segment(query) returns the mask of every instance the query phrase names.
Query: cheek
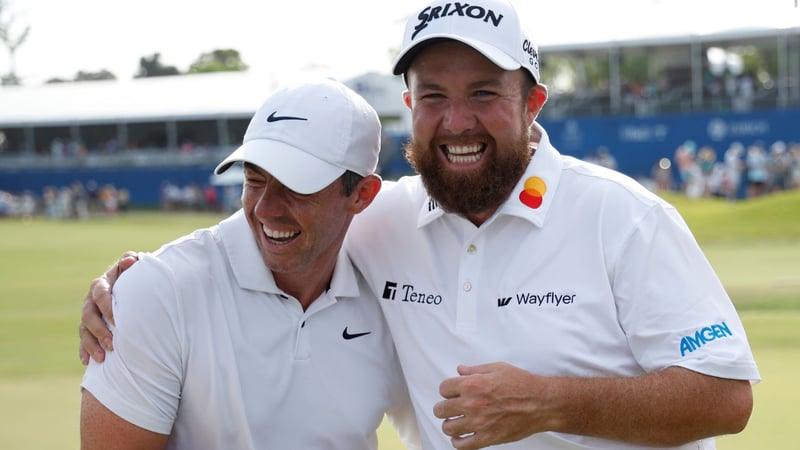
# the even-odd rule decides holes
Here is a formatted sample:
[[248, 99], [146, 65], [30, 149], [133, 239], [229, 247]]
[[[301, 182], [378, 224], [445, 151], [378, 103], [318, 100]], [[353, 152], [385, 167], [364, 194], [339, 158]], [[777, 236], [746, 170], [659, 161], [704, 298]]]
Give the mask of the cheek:
[[257, 203], [259, 199], [259, 195], [258, 195], [251, 189], [244, 188], [242, 192], [241, 197], [242, 206], [245, 211], [252, 211]]
[[438, 114], [434, 111], [430, 110], [430, 108], [419, 108], [419, 107], [412, 111], [412, 124], [415, 136], [419, 139], [425, 139], [435, 134], [434, 131], [440, 122], [441, 118], [441, 114]]
[[303, 221], [306, 229], [315, 229], [314, 234], [318, 240], [328, 243], [336, 241], [339, 237], [345, 233], [349, 224], [348, 221], [351, 216], [344, 203], [334, 200], [332, 200], [324, 206], [320, 205], [315, 208], [307, 209], [298, 212], [296, 218]]
[[493, 114], [492, 113], [481, 115], [481, 122], [486, 130], [491, 134], [497, 138], [504, 139], [512, 139], [516, 140], [527, 128], [524, 116], [516, 114], [505, 114], [501, 113]]

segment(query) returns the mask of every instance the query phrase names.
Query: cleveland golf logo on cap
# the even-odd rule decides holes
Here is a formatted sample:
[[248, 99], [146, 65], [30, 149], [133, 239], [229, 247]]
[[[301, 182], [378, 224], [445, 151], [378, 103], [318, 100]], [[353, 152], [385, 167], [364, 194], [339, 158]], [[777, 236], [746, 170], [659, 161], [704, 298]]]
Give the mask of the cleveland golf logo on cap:
[[523, 52], [529, 56], [528, 63], [533, 68], [538, 72], [539, 67], [538, 62], [538, 53], [536, 45], [528, 39], [524, 39], [522, 46]]
[[456, 2], [454, 3], [447, 3], [442, 6], [428, 6], [419, 13], [418, 18], [421, 22], [414, 27], [414, 32], [411, 37], [412, 41], [419, 32], [426, 28], [430, 22], [442, 18], [455, 15], [472, 19], [481, 20], [487, 23], [491, 23], [494, 27], [498, 27], [503, 19], [503, 15], [491, 10], [478, 5], [472, 5]]

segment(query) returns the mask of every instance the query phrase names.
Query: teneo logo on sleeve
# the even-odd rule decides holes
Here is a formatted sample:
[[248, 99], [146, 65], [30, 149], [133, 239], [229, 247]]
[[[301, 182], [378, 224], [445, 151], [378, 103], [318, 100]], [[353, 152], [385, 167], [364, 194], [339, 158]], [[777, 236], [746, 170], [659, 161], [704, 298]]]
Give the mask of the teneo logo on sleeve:
[[725, 321], [721, 323], [708, 326], [696, 331], [693, 335], [684, 336], [681, 340], [680, 347], [681, 356], [683, 356], [694, 351], [715, 340], [731, 337], [732, 333]]

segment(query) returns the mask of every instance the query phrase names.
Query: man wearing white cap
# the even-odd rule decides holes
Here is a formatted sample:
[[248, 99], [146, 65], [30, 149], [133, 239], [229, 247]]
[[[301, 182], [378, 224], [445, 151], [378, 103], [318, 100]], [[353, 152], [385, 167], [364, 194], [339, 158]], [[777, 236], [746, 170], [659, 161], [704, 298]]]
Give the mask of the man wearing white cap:
[[619, 449], [665, 447], [686, 449], [715, 448], [713, 436], [741, 431], [753, 408], [751, 385], [760, 379], [743, 326], [726, 292], [677, 211], [630, 178], [616, 172], [559, 154], [535, 119], [548, 97], [540, 78], [538, 50], [521, 27], [513, 7], [505, 1], [479, 0], [471, 2], [434, 1], [410, 16], [394, 73], [404, 76], [408, 89], [403, 98], [412, 113], [413, 134], [405, 154], [420, 175], [385, 184], [374, 205], [354, 222], [344, 245], [378, 297], [393, 335], [419, 421], [425, 448], [475, 449], [505, 442], [508, 449]]
[[139, 255], [139, 262], [124, 274], [114, 288], [113, 308], [115, 349], [102, 364], [90, 363], [82, 381], [81, 435], [82, 449], [164, 449], [377, 449], [376, 430], [387, 412], [410, 447], [415, 447], [416, 424], [392, 340], [377, 302], [341, 247], [352, 218], [370, 204], [380, 188], [381, 180], [374, 173], [378, 159], [381, 126], [376, 113], [361, 97], [340, 83], [326, 80], [287, 87], [273, 94], [252, 118], [242, 145], [215, 169], [219, 174], [236, 162], [244, 162], [243, 209], [213, 227], [200, 230], [168, 244], [153, 253]]
[[[410, 16], [394, 72], [408, 83], [403, 99], [412, 112], [413, 134], [405, 154], [420, 175], [385, 184], [372, 206], [354, 219], [344, 246], [378, 298], [394, 340], [418, 418], [424, 449], [475, 449], [500, 444], [507, 449], [554, 449], [715, 448], [713, 436], [738, 432], [747, 424], [752, 408], [752, 384], [760, 379], [741, 321], [721, 283], [675, 208], [620, 173], [559, 154], [535, 120], [548, 95], [540, 80], [538, 47], [525, 34], [510, 3], [496, 0], [470, 2], [435, 1]], [[84, 323], [98, 320], [92, 303], [102, 298], [89, 292]], [[99, 349], [84, 329], [84, 343], [91, 349]], [[92, 333], [108, 334], [92, 326]]]

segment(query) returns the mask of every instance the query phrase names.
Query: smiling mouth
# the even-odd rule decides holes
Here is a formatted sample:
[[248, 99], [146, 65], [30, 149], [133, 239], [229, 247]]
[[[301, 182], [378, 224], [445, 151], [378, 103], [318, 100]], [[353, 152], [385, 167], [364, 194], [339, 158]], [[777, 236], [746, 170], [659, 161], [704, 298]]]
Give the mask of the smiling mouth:
[[292, 240], [301, 233], [298, 231], [284, 231], [272, 230], [262, 225], [262, 230], [265, 236], [272, 242], [277, 244], [281, 244], [286, 243]]
[[473, 144], [469, 145], [444, 145], [441, 147], [449, 162], [456, 164], [469, 164], [477, 162], [481, 159], [485, 151], [485, 144]]

